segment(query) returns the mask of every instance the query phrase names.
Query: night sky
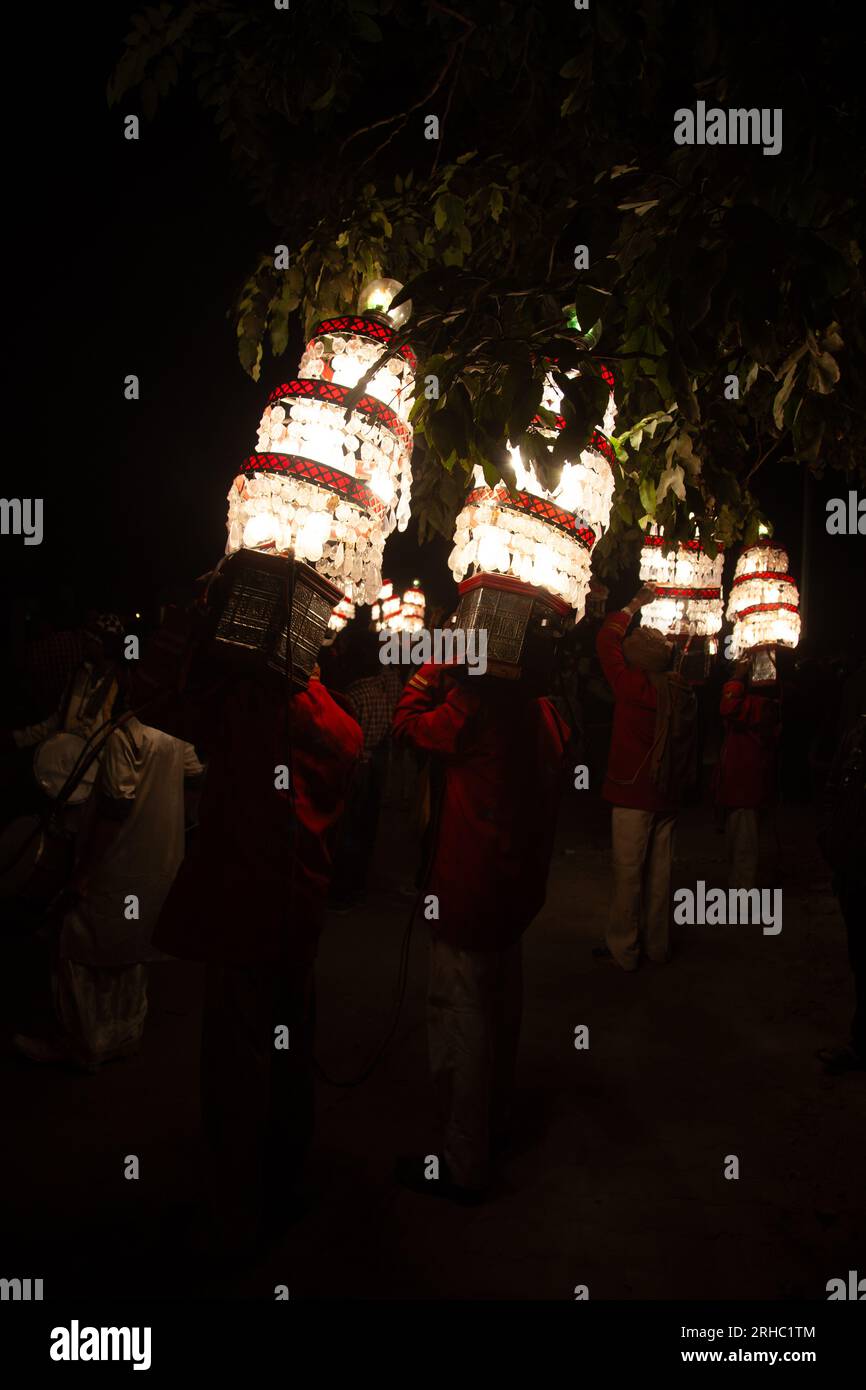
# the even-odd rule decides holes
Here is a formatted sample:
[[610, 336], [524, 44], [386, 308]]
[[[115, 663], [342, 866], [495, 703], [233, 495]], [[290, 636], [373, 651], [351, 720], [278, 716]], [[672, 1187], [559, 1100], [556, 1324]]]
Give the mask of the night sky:
[[[12, 157], [23, 193], [14, 232], [19, 248], [9, 286], [15, 413], [27, 464], [18, 493], [45, 496], [44, 544], [26, 548], [18, 537], [3, 538], [6, 622], [21, 637], [23, 616], [60, 599], [62, 617], [92, 603], [155, 616], [161, 601], [188, 597], [191, 582], [218, 559], [224, 547], [225, 493], [241, 459], [254, 449], [257, 422], [271, 386], [296, 364], [303, 346], [300, 321], [283, 359], [265, 358], [260, 383], [251, 382], [238, 363], [231, 305], [258, 251], [279, 239], [262, 212], [253, 207], [211, 125], [182, 83], [134, 142], [123, 139], [123, 116], [138, 109], [135, 93], [116, 110], [108, 109], [104, 88], [128, 27], [123, 7], [94, 21], [91, 45], [83, 48], [79, 12], [59, 7], [50, 46], [29, 35], [41, 53], [43, 85], [54, 97], [44, 112], [43, 157], [22, 146]], [[851, 644], [862, 625], [862, 539], [825, 534], [826, 498], [846, 494], [853, 481], [834, 475], [809, 483], [811, 543], [807, 601], [808, 635], [801, 651], [826, 656]], [[795, 577], [801, 578], [803, 477], [795, 466], [767, 464], [756, 488], [789, 551]], [[384, 571], [401, 586], [418, 574], [432, 598], [447, 604], [453, 595], [444, 539], [417, 549], [414, 524], [406, 535], [389, 540]], [[126, 402], [122, 383], [129, 372], [141, 377], [141, 401]], [[638, 576], [624, 574], [612, 597], [633, 593]]]

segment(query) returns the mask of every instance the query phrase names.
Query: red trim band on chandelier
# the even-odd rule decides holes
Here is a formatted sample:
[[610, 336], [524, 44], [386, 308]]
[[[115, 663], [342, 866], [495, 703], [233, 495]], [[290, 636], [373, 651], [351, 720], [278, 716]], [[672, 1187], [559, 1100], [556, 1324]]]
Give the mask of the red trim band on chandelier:
[[735, 623], [754, 613], [782, 611], [789, 611], [795, 613], [799, 613], [799, 605], [779, 602], [780, 603], [766, 603], [753, 605], [744, 609], [732, 613], [731, 617]]
[[[299, 378], [283, 383], [268, 395], [268, 404], [295, 399], [317, 400], [340, 407], [353, 388], [313, 378]], [[364, 394], [358, 400], [353, 409], [370, 418], [372, 422], [384, 426], [396, 436], [406, 452], [411, 452], [413, 443], [411, 432], [403, 422], [389, 407], [372, 395]]]
[[[670, 546], [671, 550], [675, 547], [696, 553], [705, 553], [700, 540], [674, 542]], [[663, 536], [655, 535], [648, 535], [643, 538], [642, 547], [658, 548], [668, 544]], [[720, 554], [724, 551], [724, 547], [720, 545], [716, 548]]]
[[702, 588], [686, 587], [679, 587], [671, 585], [655, 584], [655, 597], [712, 600], [719, 600], [721, 596], [721, 587]]
[[255, 472], [290, 475], [337, 494], [349, 503], [383, 518], [387, 516], [388, 509], [385, 504], [363, 481], [332, 467], [302, 456], [290, 454], [257, 453], [248, 457], [241, 466], [241, 475], [248, 475]]
[[[610, 388], [612, 393], [615, 389], [615, 378], [613, 370], [605, 363], [597, 360], [596, 364], [599, 367], [602, 378]], [[543, 360], [554, 365], [558, 365], [559, 358], [546, 354]]]
[[587, 550], [591, 550], [597, 539], [595, 531], [590, 527], [580, 523], [575, 515], [560, 508], [547, 500], [526, 492], [509, 493], [506, 489], [501, 494], [498, 487], [505, 487], [501, 484], [495, 489], [485, 486], [475, 489], [467, 496], [464, 506], [474, 505], [484, 501], [492, 501], [495, 505], [518, 512], [531, 514], [564, 532], [571, 538], [578, 540]]
[[771, 580], [788, 582], [793, 585], [794, 581], [791, 575], [786, 572], [761, 571], [748, 573], [733, 577], [733, 586], [737, 586], [744, 583], [755, 579], [764, 580]]
[[[608, 463], [612, 468], [616, 460], [616, 453], [607, 437], [599, 429], [594, 429], [581, 452], [588, 450], [598, 452]], [[557, 415], [554, 421], [555, 430], [561, 433], [566, 427], [565, 416]], [[544, 429], [550, 427], [537, 415], [531, 419], [531, 425]]]
[[[344, 315], [325, 319], [315, 326], [307, 346], [308, 349], [317, 337], [338, 334], [344, 334], [361, 337], [387, 345], [397, 336], [396, 330], [374, 319], [359, 315]], [[417, 359], [408, 345], [403, 345], [396, 352], [408, 362], [413, 372], [417, 372]]]

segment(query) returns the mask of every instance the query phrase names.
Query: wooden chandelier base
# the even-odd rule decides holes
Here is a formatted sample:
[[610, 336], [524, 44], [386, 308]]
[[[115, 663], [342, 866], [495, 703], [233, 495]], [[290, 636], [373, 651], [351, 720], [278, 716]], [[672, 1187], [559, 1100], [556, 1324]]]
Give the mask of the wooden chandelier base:
[[488, 673], [504, 679], [518, 679], [525, 671], [537, 678], [546, 679], [552, 675], [557, 641], [564, 631], [571, 611], [568, 605], [545, 591], [509, 577], [491, 573], [481, 573], [464, 580], [459, 586], [459, 598], [455, 626], [467, 632], [486, 632]]
[[328, 629], [331, 612], [342, 596], [341, 591], [306, 564], [290, 558], [244, 549], [225, 559], [214, 584], [212, 604], [217, 616], [212, 648], [216, 657], [265, 668], [288, 679], [293, 688], [306, 689]]

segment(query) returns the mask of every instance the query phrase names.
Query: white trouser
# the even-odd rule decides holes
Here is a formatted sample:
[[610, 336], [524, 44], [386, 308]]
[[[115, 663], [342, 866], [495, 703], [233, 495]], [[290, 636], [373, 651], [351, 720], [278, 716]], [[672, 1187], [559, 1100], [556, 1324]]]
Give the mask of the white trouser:
[[727, 811], [725, 829], [729, 888], [751, 889], [758, 886], [759, 840], [760, 835], [758, 813], [755, 808], [734, 808]]
[[444, 1156], [454, 1182], [468, 1188], [483, 1188], [488, 1181], [491, 1142], [500, 1136], [508, 1120], [522, 1008], [521, 942], [503, 950], [464, 951], [434, 937], [431, 941], [427, 1013], [428, 1043], [431, 1074], [444, 1128]]
[[652, 960], [660, 962], [667, 960], [670, 952], [670, 913], [673, 836], [676, 820], [675, 815], [615, 806], [612, 813], [612, 857], [614, 884], [606, 935], [607, 945], [617, 962], [626, 970], [635, 970], [639, 963], [642, 937], [646, 954]]

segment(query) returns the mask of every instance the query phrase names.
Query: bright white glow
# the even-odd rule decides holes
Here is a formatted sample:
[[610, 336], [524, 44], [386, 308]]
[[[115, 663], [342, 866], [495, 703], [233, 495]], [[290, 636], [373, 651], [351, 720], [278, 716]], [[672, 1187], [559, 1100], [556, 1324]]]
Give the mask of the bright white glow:
[[363, 288], [358, 300], [358, 312], [362, 314], [366, 312], [374, 312], [386, 315], [394, 327], [400, 327], [410, 318], [413, 303], [408, 300], [391, 312], [390, 304], [404, 286], [394, 279], [380, 278], [367, 283]]
[[243, 534], [243, 543], [246, 548], [257, 548], [274, 539], [274, 520], [272, 516], [264, 515], [253, 515], [245, 524]]

